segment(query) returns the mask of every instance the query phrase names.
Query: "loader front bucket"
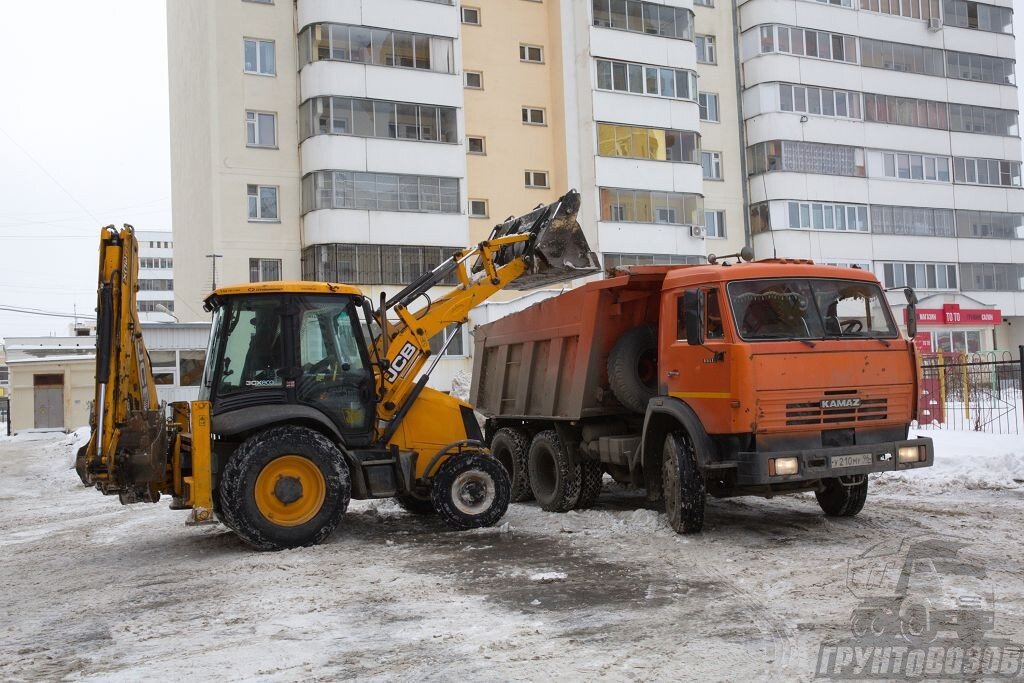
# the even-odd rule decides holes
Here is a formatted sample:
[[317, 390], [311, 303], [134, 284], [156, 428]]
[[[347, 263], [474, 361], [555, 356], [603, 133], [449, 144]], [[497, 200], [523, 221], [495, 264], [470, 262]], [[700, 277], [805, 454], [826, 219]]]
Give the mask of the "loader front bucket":
[[500, 250], [495, 259], [497, 266], [504, 265], [516, 258], [525, 254], [529, 270], [507, 286], [513, 290], [525, 290], [586, 276], [601, 271], [597, 256], [591, 251], [585, 235], [577, 219], [581, 201], [579, 193], [572, 189], [555, 203], [539, 207], [520, 217], [508, 219], [492, 231], [491, 239], [518, 234], [528, 233], [534, 236], [531, 240], [504, 247]]

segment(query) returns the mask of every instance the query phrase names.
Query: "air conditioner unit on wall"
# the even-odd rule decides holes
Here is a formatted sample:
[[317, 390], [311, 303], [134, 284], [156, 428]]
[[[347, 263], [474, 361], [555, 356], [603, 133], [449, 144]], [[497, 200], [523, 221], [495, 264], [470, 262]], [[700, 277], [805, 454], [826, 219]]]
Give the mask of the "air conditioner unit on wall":
[[702, 226], [691, 226], [691, 236], [697, 238], [706, 238], [706, 228]]
[[936, 17], [934, 16], [929, 18], [929, 22], [928, 27], [930, 31], [939, 31], [942, 29], [943, 25], [941, 17]]

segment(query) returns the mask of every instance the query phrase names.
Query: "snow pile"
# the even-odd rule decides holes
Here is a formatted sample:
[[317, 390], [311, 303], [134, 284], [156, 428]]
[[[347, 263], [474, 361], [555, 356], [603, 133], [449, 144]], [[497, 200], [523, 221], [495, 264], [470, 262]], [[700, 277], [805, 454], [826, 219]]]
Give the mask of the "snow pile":
[[467, 370], [461, 370], [455, 376], [452, 381], [451, 390], [450, 394], [457, 399], [464, 401], [468, 401], [470, 393], [472, 378], [472, 373]]
[[76, 456], [79, 449], [87, 444], [90, 438], [91, 432], [89, 426], [83, 426], [67, 434], [60, 440], [48, 445], [47, 450], [49, 454], [60, 459], [65, 463], [67, 468], [74, 468]]
[[911, 437], [918, 436], [933, 438], [935, 445], [935, 461], [932, 467], [884, 474], [873, 481], [873, 486], [904, 485], [914, 485], [934, 490], [971, 489], [998, 489], [1019, 488], [1024, 482], [1024, 437], [1017, 435], [989, 434], [980, 432], [935, 430], [911, 430]]

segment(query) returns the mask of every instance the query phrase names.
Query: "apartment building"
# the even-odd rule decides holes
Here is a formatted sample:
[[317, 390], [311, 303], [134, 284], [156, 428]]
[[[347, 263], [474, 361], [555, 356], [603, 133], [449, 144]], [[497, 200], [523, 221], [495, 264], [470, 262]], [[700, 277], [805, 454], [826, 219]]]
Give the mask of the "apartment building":
[[[921, 298], [919, 347], [926, 350], [970, 352], [1014, 348], [1024, 341], [1024, 193], [1020, 187], [1021, 142], [1019, 137], [1011, 1], [1003, 0], [982, 3], [969, 0], [746, 0], [738, 3], [742, 84], [742, 112], [748, 163], [751, 229], [756, 255], [798, 257], [874, 270], [887, 287], [913, 286]], [[903, 305], [902, 293], [892, 292], [891, 302]]]
[[137, 303], [140, 320], [147, 322], [171, 322], [175, 320], [174, 309], [173, 240], [171, 231], [138, 231], [136, 235], [139, 252], [139, 290], [137, 294]]

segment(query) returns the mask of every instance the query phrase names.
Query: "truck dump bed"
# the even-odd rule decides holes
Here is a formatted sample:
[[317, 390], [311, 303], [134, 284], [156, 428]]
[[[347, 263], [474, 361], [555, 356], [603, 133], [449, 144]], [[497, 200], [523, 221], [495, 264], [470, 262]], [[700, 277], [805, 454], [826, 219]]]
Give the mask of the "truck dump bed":
[[479, 411], [490, 417], [556, 419], [570, 420], [599, 415], [629, 412], [617, 401], [608, 387], [607, 360], [611, 348], [623, 332], [645, 323], [657, 326], [662, 282], [668, 271], [685, 266], [644, 266], [616, 272], [602, 280], [592, 282], [475, 329], [474, 367], [470, 401]]

